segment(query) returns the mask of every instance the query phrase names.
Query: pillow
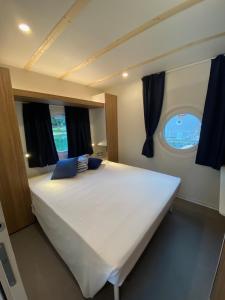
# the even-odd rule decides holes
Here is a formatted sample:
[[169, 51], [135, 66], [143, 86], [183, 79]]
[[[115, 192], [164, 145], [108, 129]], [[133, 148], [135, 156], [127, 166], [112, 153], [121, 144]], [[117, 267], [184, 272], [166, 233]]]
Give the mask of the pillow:
[[102, 162], [102, 159], [90, 157], [88, 160], [88, 169], [94, 169], [92, 170], [97, 169], [98, 169]]
[[77, 158], [68, 158], [70, 159], [60, 160], [58, 161], [55, 168], [51, 178], [52, 180], [56, 179], [69, 178], [74, 177], [77, 173]]
[[88, 156], [86, 155], [82, 155], [84, 156], [80, 156], [78, 157], [77, 168], [77, 172], [80, 173], [86, 171], [88, 168]]

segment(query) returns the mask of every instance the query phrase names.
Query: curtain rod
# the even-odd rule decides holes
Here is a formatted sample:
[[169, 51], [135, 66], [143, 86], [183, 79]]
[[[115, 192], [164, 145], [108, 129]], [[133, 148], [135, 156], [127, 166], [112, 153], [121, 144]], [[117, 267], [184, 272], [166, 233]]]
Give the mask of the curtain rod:
[[201, 64], [209, 61], [215, 58], [216, 57], [212, 57], [212, 58], [205, 59], [200, 61], [184, 65], [178, 67], [165, 71], [167, 74], [170, 73], [184, 69], [186, 69], [186, 68]]
[[[203, 60], [188, 64], [181, 66], [165, 71], [167, 73], [169, 73], [177, 71], [193, 66], [204, 63], [211, 60], [216, 58], [218, 56], [214, 56], [210, 58], [208, 58]], [[225, 55], [224, 53], [223, 55]]]

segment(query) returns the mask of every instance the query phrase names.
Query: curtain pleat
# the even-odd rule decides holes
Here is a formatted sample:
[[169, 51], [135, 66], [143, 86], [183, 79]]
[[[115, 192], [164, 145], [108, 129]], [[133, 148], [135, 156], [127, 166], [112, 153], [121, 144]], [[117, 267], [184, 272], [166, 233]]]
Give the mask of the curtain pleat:
[[57, 153], [53, 135], [49, 106], [48, 104], [32, 103], [23, 104], [23, 114], [24, 126], [26, 142], [27, 151], [30, 155], [28, 162], [30, 168], [37, 167], [43, 167], [49, 165], [55, 164], [58, 160], [58, 155]]
[[65, 109], [65, 115], [67, 131], [68, 143], [68, 157], [75, 157], [86, 154], [92, 154], [93, 152], [91, 137], [90, 125], [89, 114], [89, 110], [85, 108], [82, 108], [66, 106]]
[[154, 157], [154, 145], [153, 136], [158, 125], [161, 113], [163, 101], [164, 94], [165, 76], [165, 72], [161, 72], [161, 73], [149, 75], [142, 78], [143, 88], [143, 97], [144, 113], [145, 125], [146, 135], [146, 139], [143, 146], [142, 153], [144, 155], [147, 157]]
[[209, 80], [207, 93], [204, 110], [201, 129], [200, 138], [198, 147], [196, 159], [196, 163], [201, 165], [208, 166], [218, 170], [225, 164], [225, 59], [224, 55], [219, 55], [218, 57], [212, 60]]

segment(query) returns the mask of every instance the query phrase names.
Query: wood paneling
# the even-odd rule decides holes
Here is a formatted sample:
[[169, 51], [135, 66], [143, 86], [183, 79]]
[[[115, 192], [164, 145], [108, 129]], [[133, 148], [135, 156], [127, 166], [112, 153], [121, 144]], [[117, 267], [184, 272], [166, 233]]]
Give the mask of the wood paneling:
[[106, 125], [107, 146], [108, 158], [108, 160], [115, 162], [118, 162], [118, 130], [117, 109], [117, 96], [109, 94], [105, 94], [105, 105]]
[[220, 259], [217, 271], [215, 278], [211, 295], [211, 300], [224, 300], [225, 298], [225, 244], [223, 241], [223, 244]]
[[105, 47], [96, 51], [96, 52], [92, 54], [88, 57], [82, 62], [80, 64], [76, 65], [62, 74], [59, 78], [63, 79], [68, 76], [72, 73], [79, 71], [89, 65], [93, 63], [102, 56], [110, 51], [114, 49], [138, 35], [158, 24], [179, 13], [203, 1], [204, 0], [186, 0], [173, 7], [157, 16], [151, 19], [134, 29], [122, 36], [115, 40]]
[[81, 107], [92, 108], [102, 108], [104, 107], [104, 103], [95, 101], [86, 100], [69, 97], [62, 96], [49, 94], [30, 91], [25, 90], [13, 89], [13, 93], [16, 101], [29, 102], [37, 102], [53, 104], [58, 105], [68, 105]]
[[26, 172], [25, 165], [19, 131], [12, 90], [10, 78], [9, 70], [5, 68], [0, 68], [0, 155], [1, 159], [0, 176], [0, 197], [9, 233], [14, 232], [32, 223], [34, 219], [31, 210], [31, 203], [30, 194]]

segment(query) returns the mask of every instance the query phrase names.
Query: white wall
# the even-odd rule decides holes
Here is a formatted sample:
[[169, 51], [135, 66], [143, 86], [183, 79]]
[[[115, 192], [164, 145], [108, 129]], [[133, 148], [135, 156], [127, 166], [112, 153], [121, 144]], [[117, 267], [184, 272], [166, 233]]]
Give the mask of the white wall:
[[159, 126], [155, 135], [155, 154], [154, 158], [147, 158], [141, 155], [142, 148], [145, 138], [142, 92], [142, 84], [141, 80], [116, 87], [110, 90], [109, 92], [118, 96], [118, 116], [119, 138], [119, 161], [128, 164], [166, 173], [181, 177], [182, 181], [179, 196], [187, 200], [195, 202], [214, 208], [218, 209], [219, 195], [219, 172], [210, 168], [194, 164], [195, 160], [196, 152], [192, 152], [186, 155], [179, 155], [170, 151], [163, 147], [159, 140], [159, 132], [162, 125], [162, 121], [166, 114], [173, 109], [185, 106], [190, 106], [196, 109], [202, 114], [204, 107], [210, 68], [210, 62], [200, 64], [184, 68], [178, 71], [167, 73], [166, 80], [165, 94], [163, 108]]
[[90, 120], [91, 134], [92, 138], [92, 142], [96, 145], [99, 143], [105, 143], [106, 145], [106, 128], [105, 113], [105, 109], [103, 108], [99, 109], [90, 109], [89, 112]]

